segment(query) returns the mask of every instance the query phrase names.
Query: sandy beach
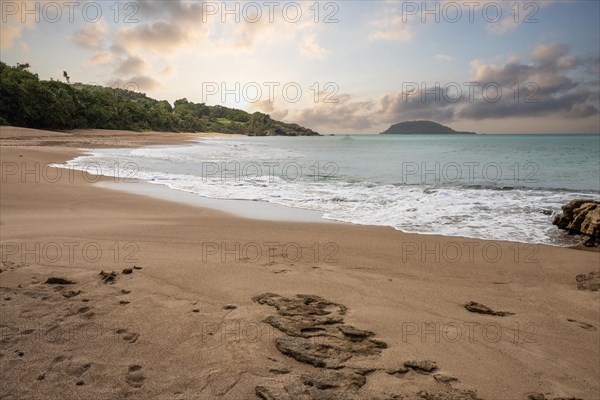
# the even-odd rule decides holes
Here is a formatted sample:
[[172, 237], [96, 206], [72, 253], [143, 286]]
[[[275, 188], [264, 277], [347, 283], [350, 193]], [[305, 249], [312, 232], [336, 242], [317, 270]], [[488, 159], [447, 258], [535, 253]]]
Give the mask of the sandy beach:
[[[2, 171], [0, 197], [2, 261], [0, 277], [0, 399], [347, 399], [517, 399], [600, 398], [600, 291], [578, 290], [575, 276], [599, 270], [600, 252], [519, 243], [409, 234], [389, 228], [340, 224], [265, 221], [241, 218], [219, 211], [96, 187], [93, 183], [111, 177], [93, 178], [78, 171], [47, 167], [77, 157], [81, 148], [118, 147], [184, 143], [199, 134], [98, 131], [53, 132], [2, 127], [0, 134]], [[467, 310], [467, 302], [480, 303]]]

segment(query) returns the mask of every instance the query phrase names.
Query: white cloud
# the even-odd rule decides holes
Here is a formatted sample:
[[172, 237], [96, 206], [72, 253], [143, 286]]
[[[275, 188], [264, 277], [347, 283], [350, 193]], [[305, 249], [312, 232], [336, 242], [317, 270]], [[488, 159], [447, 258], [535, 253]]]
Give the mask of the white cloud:
[[23, 23], [19, 20], [14, 17], [12, 19], [8, 19], [4, 23], [0, 18], [0, 48], [5, 49], [11, 49], [14, 42], [21, 38], [22, 32], [25, 29], [35, 29], [34, 19], [30, 19]]
[[300, 49], [301, 54], [306, 57], [311, 58], [323, 58], [328, 54], [327, 50], [320, 46], [318, 42], [317, 43], [317, 38], [315, 34], [309, 34], [304, 37]]
[[95, 53], [90, 60], [91, 65], [105, 65], [111, 62], [114, 58], [113, 54], [107, 51], [100, 51], [102, 52]]
[[369, 40], [374, 41], [408, 41], [414, 36], [414, 31], [406, 20], [403, 20], [404, 16], [390, 16], [392, 17], [387, 17], [373, 21], [372, 24], [378, 26], [378, 30], [373, 33], [369, 36]]
[[105, 22], [101, 21], [94, 23], [89, 23], [84, 27], [75, 32], [75, 33], [72, 37], [76, 44], [84, 48], [89, 49], [99, 49], [105, 37], [108, 33], [108, 28]]
[[136, 73], [141, 73], [145, 71], [148, 67], [144, 60], [137, 56], [129, 56], [119, 64], [119, 66], [116, 71], [117, 74], [122, 75], [126, 75]]

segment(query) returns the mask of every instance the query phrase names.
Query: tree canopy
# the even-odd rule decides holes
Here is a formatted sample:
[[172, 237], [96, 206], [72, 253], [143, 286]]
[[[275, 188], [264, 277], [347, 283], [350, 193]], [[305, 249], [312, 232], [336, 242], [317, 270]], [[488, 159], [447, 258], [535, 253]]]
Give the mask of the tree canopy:
[[284, 132], [294, 132], [300, 129], [313, 132], [294, 124], [289, 124], [273, 120], [269, 115], [258, 112], [251, 114], [241, 110], [220, 106], [208, 106], [203, 103], [193, 103], [184, 98], [175, 101], [173, 106], [166, 100], [161, 101], [150, 98], [143, 93], [122, 89], [77, 83], [70, 84], [70, 78], [66, 71], [62, 72], [67, 83], [54, 80], [47, 81], [39, 79], [38, 75], [29, 71], [29, 64], [17, 64], [14, 68], [0, 61], [0, 125], [7, 125], [43, 129], [114, 129], [139, 131], [148, 130], [182, 132], [216, 132], [227, 133], [260, 134], [268, 130], [276, 130]]

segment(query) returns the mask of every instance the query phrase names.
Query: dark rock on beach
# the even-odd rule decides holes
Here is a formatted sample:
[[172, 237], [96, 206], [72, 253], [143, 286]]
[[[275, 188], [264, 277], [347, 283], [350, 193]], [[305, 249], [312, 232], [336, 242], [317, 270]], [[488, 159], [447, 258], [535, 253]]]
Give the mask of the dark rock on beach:
[[65, 278], [57, 277], [51, 277], [47, 279], [45, 283], [48, 284], [56, 284], [61, 285], [70, 284], [74, 284], [75, 282], [71, 280]]
[[265, 130], [261, 132], [255, 133], [249, 133], [248, 136], [321, 136], [320, 134], [307, 128], [297, 126], [292, 129], [285, 129], [277, 127]]
[[114, 271], [110, 272], [101, 271], [99, 275], [101, 276], [101, 280], [106, 284], [111, 284], [115, 282], [117, 278], [118, 274], [115, 272]]
[[483, 314], [487, 315], [500, 316], [502, 317], [507, 316], [514, 315], [514, 313], [506, 311], [496, 311], [482, 304], [472, 301], [465, 304], [464, 303], [464, 307], [469, 311], [475, 313]]
[[563, 215], [558, 215], [553, 219], [553, 224], [558, 226], [558, 228], [565, 230], [571, 235], [581, 235], [582, 239], [582, 244], [589, 247], [600, 247], [600, 201], [592, 200], [576, 199], [562, 206]]
[[[376, 333], [344, 324], [343, 316], [347, 313], [347, 307], [313, 295], [298, 295], [294, 298], [288, 298], [271, 293], [267, 293], [254, 297], [255, 302], [276, 308], [278, 314], [268, 316], [264, 321], [287, 335], [276, 339], [276, 348], [282, 353], [302, 363], [310, 365], [320, 370], [310, 374], [302, 374], [294, 384], [286, 386], [286, 392], [289, 397], [319, 399], [354, 398], [356, 391], [366, 383], [368, 373], [375, 371], [375, 368], [348, 368], [346, 362], [353, 359], [379, 355], [382, 348], [386, 347], [385, 343], [371, 338]], [[256, 387], [256, 393], [259, 398], [266, 399], [276, 398], [270, 388]]]
[[596, 291], [600, 290], [600, 272], [596, 271], [593, 271], [588, 274], [581, 274], [576, 276], [577, 286], [577, 290], [585, 290]]
[[404, 366], [413, 370], [417, 372], [428, 374], [434, 372], [438, 369], [437, 365], [435, 361], [428, 360], [418, 361], [412, 360], [404, 363]]
[[[257, 398], [264, 400], [339, 400], [420, 398], [434, 400], [477, 400], [476, 392], [454, 388], [451, 385], [458, 379], [445, 375], [433, 375], [439, 368], [436, 362], [431, 360], [410, 360], [391, 368], [385, 368], [381, 363], [380, 356], [383, 349], [387, 348], [387, 343], [374, 338], [375, 332], [344, 324], [344, 317], [348, 311], [345, 306], [314, 295], [299, 294], [292, 298], [288, 298], [272, 293], [266, 293], [253, 298], [254, 302], [274, 307], [278, 313], [266, 317], [263, 321], [275, 327], [285, 335], [274, 340], [276, 349], [285, 355], [305, 365], [299, 372], [287, 367], [271, 368], [268, 372], [281, 376], [279, 381], [270, 380], [267, 385], [254, 387]], [[399, 379], [419, 380], [432, 390], [417, 393], [410, 389], [401, 388], [403, 394], [387, 392], [382, 398], [380, 393], [373, 395], [373, 385], [366, 385], [371, 374], [379, 371], [388, 372], [375, 378], [381, 385], [381, 379], [393, 380], [388, 387], [396, 387]]]
[[527, 400], [582, 400], [581, 398], [571, 397], [558, 397], [550, 398], [546, 397], [543, 393], [537, 393], [535, 394], [531, 394], [527, 396]]

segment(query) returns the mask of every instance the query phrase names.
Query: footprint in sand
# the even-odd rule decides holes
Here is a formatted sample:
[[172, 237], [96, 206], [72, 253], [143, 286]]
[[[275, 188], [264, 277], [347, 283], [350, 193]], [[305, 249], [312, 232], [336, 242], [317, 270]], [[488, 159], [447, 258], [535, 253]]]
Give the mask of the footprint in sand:
[[142, 366], [135, 364], [128, 366], [128, 372], [125, 379], [128, 384], [134, 388], [138, 388], [142, 387], [145, 380], [145, 375], [141, 372]]
[[8, 261], [2, 261], [0, 264], [0, 273], [6, 271], [12, 271], [18, 268], [26, 267], [30, 265], [27, 263], [19, 263]]
[[572, 319], [567, 319], [568, 322], [576, 323], [579, 324], [580, 327], [587, 330], [596, 331], [597, 329], [596, 327], [590, 324]]
[[115, 333], [119, 335], [123, 335], [123, 340], [129, 343], [135, 343], [139, 338], [139, 333], [135, 332], [130, 332], [125, 328], [119, 328], [115, 330]]

